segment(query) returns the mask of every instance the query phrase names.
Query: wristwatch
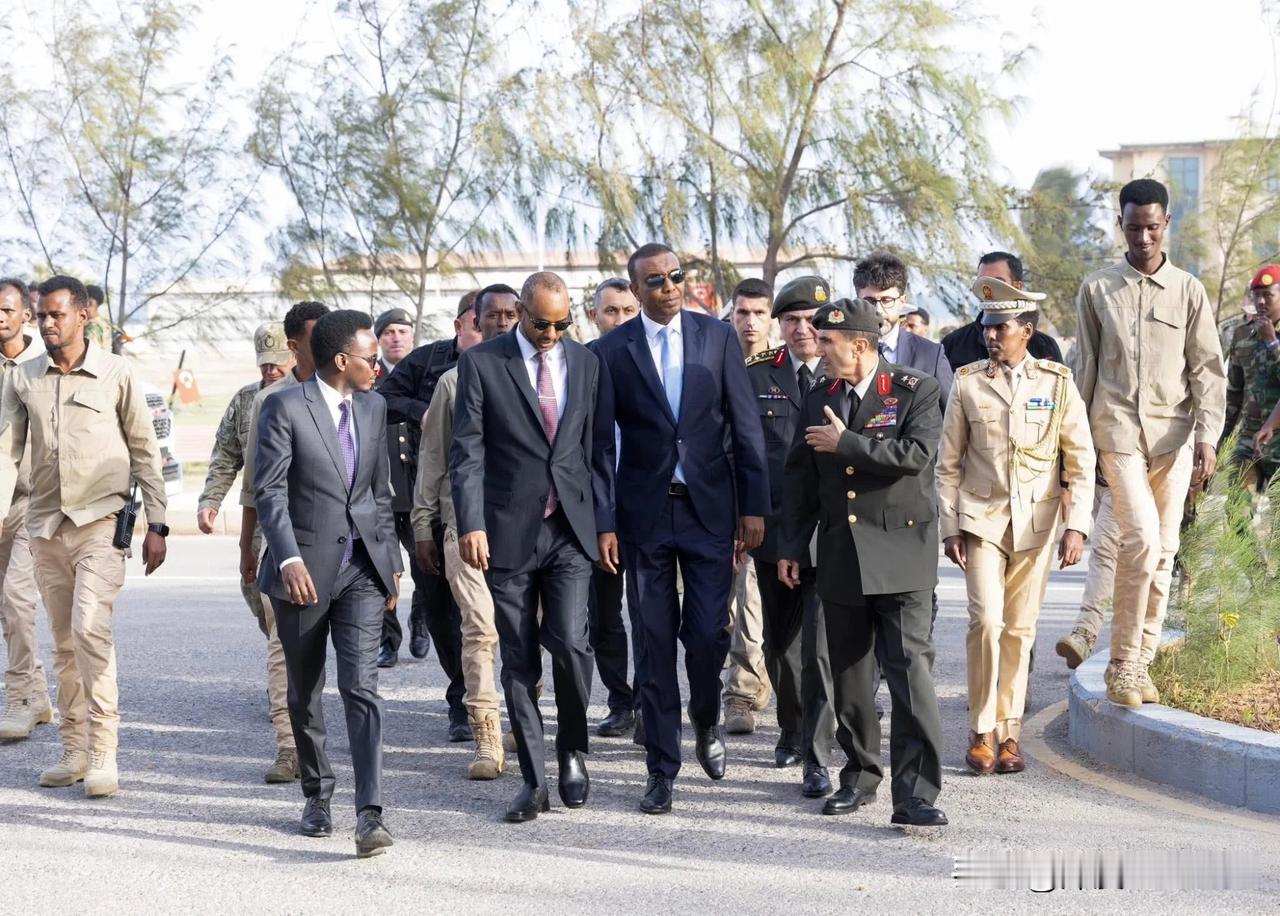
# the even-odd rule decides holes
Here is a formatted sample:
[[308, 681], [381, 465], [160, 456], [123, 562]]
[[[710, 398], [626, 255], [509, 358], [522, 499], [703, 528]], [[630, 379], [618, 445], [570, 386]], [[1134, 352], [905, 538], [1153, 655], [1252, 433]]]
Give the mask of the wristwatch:
[[153, 523], [147, 526], [148, 532], [155, 533], [162, 537], [168, 537], [170, 532], [169, 525]]

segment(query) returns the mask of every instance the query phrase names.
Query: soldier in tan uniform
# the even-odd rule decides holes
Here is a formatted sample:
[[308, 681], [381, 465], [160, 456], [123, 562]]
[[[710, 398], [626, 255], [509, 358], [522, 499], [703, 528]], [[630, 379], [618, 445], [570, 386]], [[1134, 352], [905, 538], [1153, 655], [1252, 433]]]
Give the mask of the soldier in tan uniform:
[[1139, 178], [1121, 189], [1119, 221], [1128, 249], [1122, 262], [1089, 275], [1083, 282], [1076, 300], [1078, 323], [1077, 382], [1087, 409], [1101, 472], [1110, 486], [1119, 542], [1114, 597], [1111, 662], [1107, 676], [1108, 697], [1118, 705], [1134, 706], [1159, 700], [1148, 670], [1158, 648], [1188, 486], [1200, 484], [1213, 473], [1225, 411], [1225, 373], [1212, 306], [1199, 280], [1171, 264], [1161, 248], [1169, 222], [1167, 190], [1157, 181]]
[[[25, 460], [21, 466], [12, 506], [0, 532], [0, 625], [6, 645], [8, 664], [5, 674], [5, 708], [0, 723], [0, 740], [20, 740], [29, 736], [37, 725], [51, 722], [52, 712], [44, 672], [38, 657], [36, 634], [36, 585], [29, 537], [25, 524], [30, 486], [30, 464]], [[2, 278], [0, 284], [0, 384], [7, 388], [9, 378], [19, 366], [45, 354], [43, 343], [37, 338], [24, 333], [28, 291], [25, 283], [18, 279]]]
[[[198, 501], [197, 524], [202, 533], [212, 533], [221, 504], [243, 466], [249, 439], [253, 402], [258, 393], [283, 378], [293, 364], [293, 356], [287, 346], [283, 322], [270, 322], [260, 326], [255, 333], [254, 342], [260, 379], [243, 387], [234, 395], [223, 416], [216, 433], [204, 489]], [[271, 721], [276, 734], [277, 752], [275, 761], [265, 774], [265, 782], [275, 784], [288, 783], [299, 777], [297, 752], [287, 707], [287, 676], [283, 651], [277, 634], [272, 606], [260, 593], [256, 584], [241, 581], [241, 591], [267, 642], [267, 690]], [[257, 529], [251, 534], [254, 554], [261, 554], [261, 531]]]
[[142, 542], [142, 557], [147, 575], [163, 564], [166, 553], [166, 497], [151, 412], [125, 360], [88, 344], [83, 333], [88, 311], [86, 288], [75, 278], [56, 276], [41, 284], [37, 320], [47, 353], [22, 365], [5, 384], [0, 436], [0, 516], [11, 508], [23, 455], [31, 448], [31, 491], [26, 523], [31, 539], [37, 579], [49, 617], [53, 639], [63, 753], [60, 761], [40, 775], [41, 786], [70, 786], [83, 779], [87, 796], [112, 795], [120, 786], [116, 759], [119, 719], [112, 608], [125, 579], [126, 550], [115, 546], [116, 518], [130, 498], [130, 478], [138, 483], [148, 523]]
[[966, 761], [977, 774], [1021, 772], [1025, 765], [1018, 746], [1031, 650], [1048, 576], [1063, 497], [1062, 479], [1069, 484], [1067, 527], [1057, 551], [1064, 567], [1078, 563], [1090, 522], [1095, 458], [1084, 407], [1068, 368], [1056, 362], [1029, 358], [1026, 351], [1038, 318], [1037, 302], [1045, 296], [1016, 288], [995, 279], [979, 278], [972, 287], [984, 302], [982, 321], [990, 359], [959, 368], [947, 407], [937, 469], [940, 530], [946, 555], [966, 573], [970, 624], [966, 636], [970, 738]]

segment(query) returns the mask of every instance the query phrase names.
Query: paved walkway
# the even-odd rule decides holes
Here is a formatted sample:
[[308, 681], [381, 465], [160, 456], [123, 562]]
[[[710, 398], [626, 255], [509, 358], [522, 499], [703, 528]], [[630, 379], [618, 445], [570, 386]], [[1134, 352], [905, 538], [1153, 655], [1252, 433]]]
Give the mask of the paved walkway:
[[[532, 825], [506, 826], [499, 815], [518, 785], [514, 773], [487, 784], [464, 780], [471, 745], [446, 745], [443, 679], [433, 656], [385, 671], [387, 819], [398, 843], [386, 856], [365, 862], [353, 859], [351, 781], [340, 702], [333, 688], [326, 699], [335, 762], [340, 763], [334, 838], [315, 841], [298, 836], [299, 788], [265, 786], [260, 777], [273, 752], [263, 687], [263, 642], [236, 588], [233, 538], [173, 538], [169, 566], [145, 581], [136, 558], [116, 615], [122, 689], [122, 793], [91, 804], [76, 790], [39, 790], [34, 775], [59, 754], [55, 731], [43, 726], [30, 741], [0, 747], [0, 913], [63, 912], [461, 913], [566, 912], [984, 912], [1035, 908], [1039, 912], [1274, 912], [1280, 861], [1280, 822], [1114, 778], [1074, 756], [1064, 741], [1065, 716], [1052, 709], [1065, 698], [1066, 672], [1051, 645], [1072, 617], [1083, 573], [1055, 574], [1042, 621], [1029, 741], [1036, 752], [1025, 775], [977, 779], [962, 765], [965, 736], [963, 581], [945, 562], [936, 669], [946, 734], [943, 805], [953, 826], [931, 834], [890, 829], [888, 795], [853, 817], [827, 818], [798, 793], [798, 770], [778, 771], [770, 765], [777, 732], [770, 713], [757, 735], [729, 740], [729, 772], [722, 784], [711, 785], [694, 762], [689, 740], [672, 816], [650, 819], [634, 810], [645, 780], [642, 755], [628, 740], [596, 740], [589, 762], [593, 785], [590, 806], [572, 813], [558, 805]], [[971, 851], [1032, 850], [1188, 852], [1202, 862], [1225, 851], [1258, 857], [1263, 876], [1261, 893], [977, 891], [951, 878], [955, 857]], [[593, 717], [605, 712], [597, 681]], [[548, 727], [554, 727], [554, 706], [544, 698]]]

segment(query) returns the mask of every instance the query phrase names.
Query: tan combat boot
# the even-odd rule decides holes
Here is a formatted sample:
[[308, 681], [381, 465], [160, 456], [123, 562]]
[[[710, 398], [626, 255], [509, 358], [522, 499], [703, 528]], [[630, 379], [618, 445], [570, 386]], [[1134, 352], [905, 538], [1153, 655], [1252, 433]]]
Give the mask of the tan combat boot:
[[468, 768], [468, 780], [494, 780], [505, 770], [505, 756], [499, 716], [496, 712], [490, 712], [481, 718], [471, 717], [471, 726], [475, 736], [475, 748], [474, 757]]
[[751, 707], [753, 711], [761, 711], [766, 709], [772, 696], [772, 689], [771, 684], [767, 679], [762, 681], [760, 687], [751, 703]]
[[43, 771], [39, 778], [39, 785], [43, 787], [67, 787], [83, 780], [89, 768], [89, 755], [82, 751], [70, 751], [64, 750], [62, 757], [58, 763]]
[[1140, 707], [1142, 703], [1142, 693], [1139, 681], [1140, 666], [1134, 662], [1117, 662], [1111, 679], [1107, 685], [1107, 697], [1113, 704], [1129, 707]]
[[84, 788], [86, 797], [107, 797], [115, 794], [119, 788], [119, 778], [115, 751], [96, 751], [90, 753], [90, 766], [84, 777]]
[[724, 713], [725, 729], [727, 733], [736, 735], [749, 734], [755, 732], [756, 724], [754, 718], [751, 701], [735, 697], [731, 697], [726, 700]]
[[28, 698], [9, 698], [0, 721], [0, 740], [20, 740], [29, 737], [37, 725], [52, 721], [52, 711], [46, 694], [43, 698], [32, 699]]
[[278, 749], [277, 756], [273, 764], [265, 773], [264, 781], [269, 784], [280, 784], [289, 783], [300, 778], [300, 770], [298, 757], [296, 749], [291, 747], [283, 747]]
[[1160, 694], [1151, 677], [1148, 669], [1139, 665], [1138, 672], [1138, 685], [1141, 693], [1142, 703], [1160, 703]]
[[1074, 670], [1087, 659], [1092, 652], [1096, 641], [1096, 635], [1081, 627], [1075, 627], [1070, 634], [1058, 640], [1055, 646], [1056, 654], [1065, 659], [1068, 669]]

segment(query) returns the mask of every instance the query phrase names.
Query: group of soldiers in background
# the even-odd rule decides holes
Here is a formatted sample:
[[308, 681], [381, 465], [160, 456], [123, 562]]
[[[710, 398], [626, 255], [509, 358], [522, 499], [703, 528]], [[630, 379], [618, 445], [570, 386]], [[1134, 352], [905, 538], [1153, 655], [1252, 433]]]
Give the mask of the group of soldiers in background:
[[[977, 318], [937, 343], [928, 338], [929, 313], [908, 307], [908, 268], [892, 254], [875, 253], [857, 262], [851, 298], [838, 298], [823, 277], [799, 276], [776, 292], [756, 278], [738, 284], [726, 314], [742, 350], [769, 473], [769, 510], [760, 544], [733, 557], [734, 580], [723, 618], [731, 633], [723, 697], [725, 730], [749, 734], [772, 696], [776, 698], [778, 767], [800, 766], [803, 795], [826, 800], [824, 814], [847, 814], [873, 799], [882, 773], [876, 689], [882, 676], [892, 699], [891, 740], [895, 824], [941, 825], [941, 723], [931, 674], [939, 549], [966, 574], [968, 601], [968, 764], [977, 774], [1019, 772], [1026, 766], [1019, 747], [1037, 620], [1055, 550], [1062, 566], [1077, 563], [1088, 537], [1094, 554], [1080, 620], [1056, 648], [1073, 668], [1093, 651], [1108, 600], [1115, 598], [1107, 696], [1129, 707], [1159, 699], [1148, 673], [1164, 618], [1184, 496], [1213, 473], [1220, 435], [1240, 427], [1234, 460], [1259, 489], [1278, 467], [1274, 431], [1280, 424], [1280, 266], [1263, 267], [1250, 285], [1258, 316], [1233, 331], [1226, 373], [1211, 309], [1200, 281], [1170, 264], [1161, 244], [1169, 222], [1167, 190], [1144, 178], [1121, 190], [1119, 224], [1128, 248], [1123, 260], [1084, 279], [1077, 300], [1079, 341], [1069, 370], [1054, 339], [1038, 330], [1040, 294], [1024, 289], [1022, 263], [1006, 251], [982, 256], [971, 289], [981, 303]], [[523, 313], [519, 292], [500, 283], [465, 295], [458, 304], [452, 338], [412, 349], [413, 316], [393, 308], [373, 323], [380, 348], [377, 388], [385, 399], [396, 531], [413, 561], [414, 598], [409, 618], [410, 652], [424, 658], [433, 642], [448, 683], [449, 741], [475, 741], [468, 777], [493, 780], [507, 768], [496, 681], [499, 639], [492, 596], [483, 572], [461, 554], [449, 470], [460, 356], [476, 344], [510, 333]], [[224, 499], [242, 470], [241, 569], [245, 599], [267, 641], [267, 685], [278, 751], [266, 781], [294, 781], [300, 767], [287, 703], [288, 681], [271, 607], [254, 584], [261, 548], [252, 483], [257, 418], [267, 396], [316, 374], [308, 338], [325, 305], [304, 301], [254, 334], [260, 377], [237, 392], [221, 421], [197, 515], [201, 531], [210, 532]], [[625, 570], [602, 563], [593, 573], [588, 607], [589, 641], [609, 702], [597, 734], [646, 742], [638, 682], [628, 675], [629, 638], [622, 616]], [[588, 314], [601, 338], [640, 318], [641, 288], [635, 277], [606, 279], [594, 292]], [[48, 717], [48, 698], [10, 679], [3, 736], [19, 738]], [[387, 613], [378, 665], [394, 666], [403, 634], [394, 613]], [[13, 548], [5, 581], [6, 632], [12, 669], [20, 637], [11, 635], [10, 587], [22, 581], [16, 558]], [[6, 358], [5, 433], [9, 437], [13, 355], [0, 332]], [[848, 758], [834, 787], [828, 769], [834, 741]], [[147, 503], [148, 520], [163, 528], [163, 486]], [[86, 305], [83, 334], [111, 337]], [[0, 450], [0, 471], [23, 457], [20, 448]], [[64, 764], [73, 783], [87, 769], [77, 756]], [[684, 291], [682, 269], [657, 278]], [[775, 319], [783, 345], [770, 347]], [[76, 721], [71, 696], [62, 719]]]

